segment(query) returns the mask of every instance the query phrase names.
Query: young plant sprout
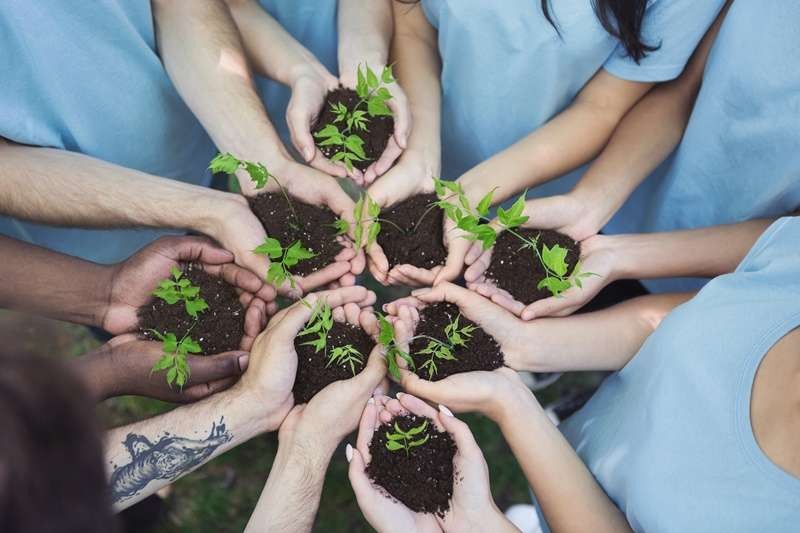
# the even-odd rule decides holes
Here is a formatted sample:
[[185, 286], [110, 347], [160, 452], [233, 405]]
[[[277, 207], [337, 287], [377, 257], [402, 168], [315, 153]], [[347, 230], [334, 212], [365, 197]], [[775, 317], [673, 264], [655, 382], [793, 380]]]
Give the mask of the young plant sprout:
[[368, 117], [393, 116], [386, 102], [392, 98], [390, 91], [384, 86], [395, 82], [391, 66], [385, 67], [382, 72], [380, 78], [367, 65], [363, 71], [360, 64], [357, 71], [356, 93], [360, 100], [350, 109], [342, 103], [330, 104], [334, 115], [333, 122], [325, 125], [322, 129], [313, 135], [320, 140], [319, 146], [334, 146], [337, 150], [332, 156], [330, 160], [343, 162], [348, 170], [353, 170], [353, 161], [363, 161], [367, 158], [364, 148], [364, 141], [359, 134], [368, 131]]
[[175, 383], [181, 388], [186, 384], [190, 375], [190, 368], [187, 362], [187, 355], [199, 353], [202, 351], [201, 346], [194, 340], [190, 337], [188, 332], [179, 341], [174, 333], [168, 333], [164, 335], [155, 330], [150, 330], [162, 343], [163, 354], [153, 367], [151, 372], [155, 372], [163, 370], [167, 370], [167, 374], [166, 379], [169, 386]]
[[158, 288], [151, 294], [163, 300], [169, 305], [173, 305], [180, 301], [184, 302], [186, 313], [197, 320], [198, 313], [208, 309], [207, 302], [199, 296], [200, 288], [193, 285], [189, 279], [183, 277], [183, 272], [174, 265], [171, 269], [172, 278], [165, 279], [159, 282]]
[[[375, 242], [381, 231], [381, 223], [385, 223], [391, 225], [399, 232], [403, 234], [411, 234], [415, 233], [424, 219], [434, 208], [438, 207], [438, 203], [435, 202], [429, 205], [425, 212], [421, 215], [419, 219], [410, 230], [406, 230], [390, 220], [380, 217], [381, 210], [380, 205], [376, 202], [368, 195], [361, 195], [355, 205], [353, 213], [353, 217], [355, 222], [354, 239], [357, 249], [370, 245]], [[363, 239], [365, 229], [366, 227], [367, 238], [365, 243]], [[366, 206], [366, 217], [364, 212]]]
[[467, 342], [471, 337], [476, 327], [471, 325], [460, 326], [459, 322], [461, 317], [459, 313], [455, 320], [451, 320], [444, 330], [447, 341], [442, 341], [438, 339], [427, 336], [419, 336], [415, 338], [424, 338], [429, 341], [427, 346], [423, 349], [419, 351], [416, 355], [427, 355], [431, 356], [419, 367], [422, 369], [426, 369], [428, 373], [428, 379], [432, 379], [438, 372], [437, 360], [457, 360], [453, 353], [457, 347], [467, 347]]
[[[258, 246], [253, 252], [259, 255], [264, 255], [270, 258], [271, 263], [267, 273], [267, 281], [279, 286], [288, 279], [292, 287], [295, 288], [295, 282], [288, 269], [296, 265], [301, 261], [316, 256], [313, 252], [303, 247], [299, 240], [284, 248], [277, 239], [266, 237], [264, 243]], [[270, 177], [276, 183], [292, 213], [294, 221], [289, 223], [292, 227], [300, 228], [300, 222], [293, 204], [284, 187], [275, 175], [270, 173], [263, 164], [245, 160], [240, 160], [230, 153], [220, 154], [212, 159], [208, 168], [215, 173], [225, 173], [232, 177], [240, 169], [245, 169], [258, 190], [265, 187]], [[347, 225], [347, 222], [341, 219], [337, 221]]]
[[[547, 288], [553, 296], [558, 296], [573, 285], [582, 288], [581, 279], [597, 274], [589, 272], [582, 272], [580, 260], [576, 264], [572, 272], [568, 276], [568, 266], [566, 262], [567, 249], [556, 243], [551, 249], [544, 243], [539, 247], [539, 234], [532, 238], [527, 238], [513, 230], [528, 221], [529, 217], [522, 214], [525, 205], [526, 191], [506, 210], [500, 206], [497, 211], [498, 220], [503, 228], [521, 241], [523, 248], [529, 248], [542, 266], [546, 275], [537, 285], [538, 289]], [[434, 178], [436, 194], [441, 198], [449, 192], [450, 196], [441, 200], [437, 203], [444, 211], [446, 216], [455, 223], [457, 227], [467, 233], [468, 240], [481, 242], [484, 251], [491, 248], [497, 240], [497, 232], [491, 225], [488, 216], [494, 190], [485, 195], [473, 209], [460, 184], [456, 182], [445, 181]], [[453, 197], [457, 197], [458, 204], [448, 200]]]
[[413, 359], [408, 353], [403, 351], [397, 344], [395, 337], [395, 331], [391, 322], [383, 315], [378, 312], [377, 316], [379, 324], [379, 332], [378, 341], [380, 345], [384, 347], [389, 374], [394, 378], [399, 381], [401, 377], [397, 360], [398, 357], [402, 358], [413, 371], [416, 367]]
[[412, 448], [425, 444], [428, 440], [430, 435], [426, 434], [423, 438], [415, 439], [415, 437], [427, 429], [429, 423], [426, 418], [423, 423], [406, 431], [402, 430], [396, 421], [394, 427], [395, 433], [386, 432], [386, 439], [387, 437], [386, 447], [389, 451], [393, 451], [405, 450], [407, 456]]
[[312, 315], [309, 319], [305, 328], [296, 335], [299, 337], [315, 335], [315, 339], [302, 343], [313, 347], [317, 353], [323, 350], [328, 361], [325, 367], [335, 364], [343, 366], [349, 366], [354, 377], [357, 373], [356, 367], [363, 364], [363, 355], [350, 344], [329, 349], [328, 344], [328, 335], [334, 324], [331, 307], [325, 301], [319, 301], [314, 309]]

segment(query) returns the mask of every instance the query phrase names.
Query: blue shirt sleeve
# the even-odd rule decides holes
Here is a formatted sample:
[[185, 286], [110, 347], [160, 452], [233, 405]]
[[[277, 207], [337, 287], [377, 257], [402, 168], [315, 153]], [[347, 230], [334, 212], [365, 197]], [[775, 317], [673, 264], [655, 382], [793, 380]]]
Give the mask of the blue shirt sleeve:
[[637, 64], [633, 58], [629, 56], [623, 44], [619, 44], [604, 65], [605, 70], [619, 78], [631, 81], [648, 82], [658, 82], [674, 79], [681, 73], [686, 63], [699, 42], [715, 19], [726, 0], [651, 0], [646, 9], [641, 32], [642, 40], [645, 44], [660, 47], [650, 52]]

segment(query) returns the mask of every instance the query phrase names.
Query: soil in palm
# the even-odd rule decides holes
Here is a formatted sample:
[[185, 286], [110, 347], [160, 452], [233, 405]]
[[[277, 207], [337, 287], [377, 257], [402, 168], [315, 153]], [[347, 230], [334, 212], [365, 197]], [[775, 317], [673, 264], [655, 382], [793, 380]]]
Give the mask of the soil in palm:
[[381, 213], [381, 231], [377, 239], [387, 258], [390, 268], [397, 265], [408, 264], [427, 269], [444, 264], [447, 256], [447, 251], [443, 243], [443, 210], [433, 205], [438, 199], [435, 194], [426, 194], [413, 196], [399, 203], [384, 209]]

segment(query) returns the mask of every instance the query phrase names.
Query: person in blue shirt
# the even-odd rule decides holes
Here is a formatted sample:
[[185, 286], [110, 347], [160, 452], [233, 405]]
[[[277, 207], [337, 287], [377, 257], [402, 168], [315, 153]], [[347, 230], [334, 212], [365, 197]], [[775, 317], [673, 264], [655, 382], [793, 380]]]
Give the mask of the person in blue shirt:
[[[425, 0], [415, 4], [395, 2], [395, 58], [398, 77], [409, 99], [414, 125], [406, 150], [394, 169], [370, 186], [370, 194], [382, 205], [389, 205], [414, 194], [433, 190], [432, 175], [458, 180], [473, 203], [494, 188], [494, 203], [500, 203], [517, 192], [563, 175], [590, 161], [603, 147], [622, 118], [656, 83], [676, 78], [723, 5], [723, 0], [696, 2], [689, 0], [639, 0], [625, 3], [582, 0], [551, 2], [520, 0], [487, 3], [479, 0]], [[469, 245], [457, 230], [444, 232], [449, 254], [445, 267], [429, 273], [407, 266], [395, 267], [389, 277], [388, 264], [377, 246], [371, 250], [371, 271], [383, 282], [428, 284], [456, 278], [461, 272]], [[573, 173], [534, 191], [537, 196], [567, 191], [578, 177]]]
[[[279, 139], [260, 101], [233, 18], [223, 0], [130, 2], [111, 0], [75, 5], [47, 0], [33, 3], [3, 3], [0, 7], [0, 67], [5, 74], [0, 99], [0, 213], [14, 217], [0, 219], [0, 232], [59, 251], [104, 263], [120, 261], [163, 232], [148, 230], [107, 230], [134, 227], [187, 229], [209, 235], [235, 254], [236, 262], [263, 276], [269, 261], [251, 251], [264, 241], [264, 230], [241, 196], [209, 190], [208, 162], [218, 150], [264, 163], [273, 174], [281, 177], [291, 193], [309, 203], [326, 205], [347, 219], [354, 205], [335, 179], [295, 161]], [[298, 282], [304, 290], [337, 280], [350, 285], [365, 261], [350, 250], [332, 265]], [[276, 52], [294, 45], [290, 37], [280, 33]], [[256, 191], [248, 179], [240, 180], [245, 195]], [[94, 229], [57, 229], [29, 222]]]
[[[767, 226], [765, 221], [742, 223], [705, 236], [703, 248], [694, 249], [698, 255], [712, 257], [728, 272], [713, 279], [699, 292], [641, 296], [599, 312], [525, 322], [471, 290], [447, 283], [415, 292], [416, 301], [399, 302], [390, 311], [413, 332], [416, 307], [444, 300], [458, 305], [464, 316], [476, 322], [500, 343], [508, 366], [491, 372], [468, 372], [430, 383], [405, 370], [402, 385], [407, 392], [458, 411], [479, 411], [497, 422], [533, 489], [545, 531], [702, 531], [747, 532], [761, 530], [780, 533], [795, 531], [800, 520], [800, 416], [798, 412], [800, 368], [800, 248], [800, 217], [784, 217]], [[582, 410], [556, 427], [514, 370], [545, 371], [614, 370]], [[676, 250], [666, 245], [662, 257]]]
[[[709, 31], [682, 76], [649, 92], [626, 116], [604, 150], [573, 189], [565, 194], [527, 201], [525, 210], [530, 228], [556, 229], [582, 242], [582, 262], [591, 272], [616, 272], [613, 276], [592, 277], [583, 288], [525, 306], [482, 281], [481, 276], [492, 255], [473, 248], [467, 255], [465, 276], [470, 286], [528, 320], [542, 316], [557, 316], [575, 311], [617, 276], [628, 277], [636, 273], [620, 271], [616, 253], [604, 245], [608, 240], [596, 234], [601, 230], [609, 234], [666, 231], [732, 223], [760, 217], [772, 217], [800, 209], [800, 136], [796, 135], [800, 118], [800, 54], [794, 21], [800, 17], [800, 5], [788, 2], [762, 3], [734, 0]], [[650, 291], [696, 290], [708, 279], [702, 271], [684, 271], [679, 278], [642, 280]], [[767, 38], [752, 29], [754, 19], [770, 31]]]

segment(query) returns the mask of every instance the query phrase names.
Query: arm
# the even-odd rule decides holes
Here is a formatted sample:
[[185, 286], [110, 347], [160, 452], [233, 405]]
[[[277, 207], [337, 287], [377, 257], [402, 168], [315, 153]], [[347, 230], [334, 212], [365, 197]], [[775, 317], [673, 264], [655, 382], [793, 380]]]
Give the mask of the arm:
[[338, 24], [339, 34], [338, 57], [340, 76], [343, 86], [356, 87], [356, 72], [359, 65], [369, 64], [372, 69], [378, 69], [388, 64], [389, 52], [393, 29], [392, 0], [374, 0], [366, 2], [362, 0], [340, 0], [338, 7]]
[[[219, 150], [236, 154], [238, 158], [262, 162], [280, 177], [289, 157], [269, 119], [254, 86], [253, 80], [236, 26], [223, 0], [152, 0], [158, 47], [164, 65], [178, 92], [206, 129]], [[240, 180], [244, 191], [252, 194], [255, 190], [249, 180]]]

